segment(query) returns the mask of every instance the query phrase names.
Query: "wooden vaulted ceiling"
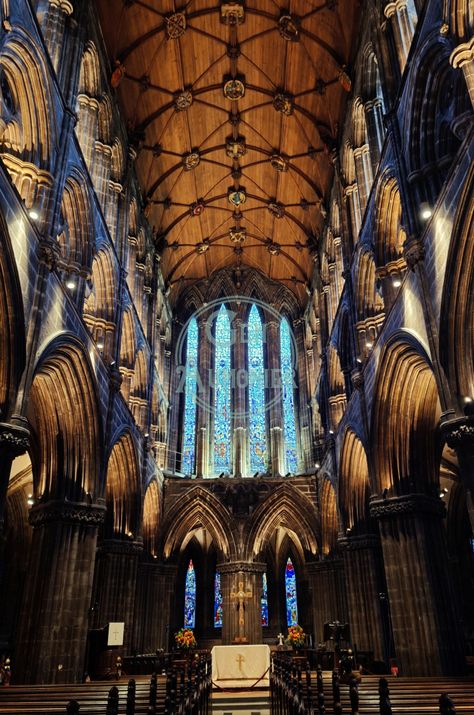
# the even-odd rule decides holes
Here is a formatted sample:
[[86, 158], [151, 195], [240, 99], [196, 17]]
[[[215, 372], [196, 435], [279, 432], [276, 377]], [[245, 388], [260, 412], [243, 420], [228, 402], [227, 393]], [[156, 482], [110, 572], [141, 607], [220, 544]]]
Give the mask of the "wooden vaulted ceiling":
[[223, 267], [253, 266], [293, 290], [303, 305], [311, 278], [314, 251], [325, 215], [332, 176], [331, 150], [336, 146], [350, 80], [350, 63], [358, 27], [358, 0], [288, 0], [247, 0], [243, 2], [219, 2], [215, 0], [192, 0], [180, 5], [172, 0], [98, 0], [102, 30], [115, 72], [112, 76], [129, 131], [139, 148], [136, 164], [150, 223], [155, 227], [164, 278], [171, 287], [172, 301], [191, 283], [208, 277]]

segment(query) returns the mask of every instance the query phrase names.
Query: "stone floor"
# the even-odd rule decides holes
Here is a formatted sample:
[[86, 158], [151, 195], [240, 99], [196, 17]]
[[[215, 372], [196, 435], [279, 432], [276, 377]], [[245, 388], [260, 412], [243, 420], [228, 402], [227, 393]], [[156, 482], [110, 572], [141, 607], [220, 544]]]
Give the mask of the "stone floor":
[[270, 715], [270, 707], [269, 694], [267, 690], [261, 691], [256, 690], [247, 692], [238, 692], [223, 691], [219, 692], [213, 691], [211, 700], [213, 715]]

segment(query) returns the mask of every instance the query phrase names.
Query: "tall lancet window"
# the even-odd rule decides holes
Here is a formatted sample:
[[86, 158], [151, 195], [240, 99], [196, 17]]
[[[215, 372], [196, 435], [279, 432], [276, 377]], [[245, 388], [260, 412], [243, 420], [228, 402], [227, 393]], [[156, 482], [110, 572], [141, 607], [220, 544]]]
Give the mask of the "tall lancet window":
[[289, 472], [297, 472], [297, 445], [295, 419], [294, 384], [294, 360], [292, 350], [291, 330], [287, 319], [281, 320], [280, 335], [280, 344], [281, 364], [283, 395], [283, 413], [285, 445], [286, 467]]
[[223, 605], [221, 586], [220, 572], [216, 571], [215, 575], [214, 586], [214, 627], [222, 627]]
[[198, 363], [198, 327], [196, 319], [194, 317], [189, 324], [187, 334], [186, 365], [185, 399], [182, 456], [182, 463], [181, 470], [186, 474], [192, 474], [194, 470], [195, 458], [196, 412], [197, 375]]
[[265, 415], [265, 378], [263, 348], [263, 331], [262, 322], [257, 308], [254, 304], [250, 311], [248, 321], [248, 370], [249, 392], [249, 426], [250, 448], [250, 464], [251, 472], [266, 471], [267, 465], [267, 449]]
[[261, 620], [262, 626], [268, 626], [268, 590], [267, 577], [266, 573], [262, 573], [262, 585], [261, 608]]
[[184, 617], [184, 627], [191, 628], [195, 628], [196, 600], [196, 576], [192, 560], [190, 560], [188, 566], [185, 583], [185, 594]]
[[285, 569], [285, 582], [286, 600], [287, 622], [287, 626], [298, 625], [297, 593], [296, 586], [296, 577], [293, 563], [289, 557]]
[[231, 333], [230, 322], [226, 308], [222, 303], [217, 316], [215, 330], [215, 380], [214, 421], [214, 473], [231, 472]]

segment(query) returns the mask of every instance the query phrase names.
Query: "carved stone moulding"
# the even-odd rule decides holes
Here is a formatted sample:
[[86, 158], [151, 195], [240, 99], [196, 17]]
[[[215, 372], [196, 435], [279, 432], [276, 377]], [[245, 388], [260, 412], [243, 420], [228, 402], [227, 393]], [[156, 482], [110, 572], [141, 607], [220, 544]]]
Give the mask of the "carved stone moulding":
[[222, 574], [233, 574], [241, 572], [246, 573], [253, 574], [264, 573], [267, 569], [266, 563], [257, 562], [235, 561], [236, 562], [230, 562], [217, 564], [216, 569]]
[[88, 526], [100, 526], [104, 520], [106, 509], [105, 505], [65, 502], [61, 500], [57, 500], [35, 505], [31, 509], [29, 515], [29, 521], [32, 526], [37, 527], [49, 523], [58, 522]]
[[443, 517], [446, 511], [444, 503], [438, 498], [422, 494], [411, 494], [405, 496], [371, 500], [370, 505], [370, 513], [371, 517], [381, 519], [392, 518], [396, 518], [400, 516], [418, 516], [425, 515], [430, 516]]
[[347, 551], [352, 551], [372, 549], [376, 548], [379, 543], [379, 537], [375, 534], [363, 534], [365, 535], [350, 536], [339, 539], [338, 544], [341, 548]]
[[141, 554], [143, 550], [143, 544], [142, 540], [129, 540], [117, 538], [118, 539], [107, 539], [102, 542], [99, 548], [99, 551], [110, 554], [131, 555]]
[[4, 453], [8, 452], [13, 456], [18, 456], [25, 453], [29, 446], [29, 440], [30, 434], [27, 428], [7, 423], [0, 423], [0, 447]]

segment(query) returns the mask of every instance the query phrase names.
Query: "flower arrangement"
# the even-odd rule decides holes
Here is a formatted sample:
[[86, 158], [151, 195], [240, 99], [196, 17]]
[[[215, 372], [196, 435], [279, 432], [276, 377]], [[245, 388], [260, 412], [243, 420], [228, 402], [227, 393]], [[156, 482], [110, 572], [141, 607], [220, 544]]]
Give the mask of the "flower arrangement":
[[295, 648], [299, 648], [305, 645], [306, 634], [304, 632], [301, 626], [297, 625], [288, 627], [288, 636], [286, 640], [287, 645], [291, 646]]
[[176, 644], [179, 649], [184, 649], [188, 650], [197, 647], [197, 642], [194, 636], [193, 630], [188, 628], [181, 628], [175, 635], [175, 640]]

